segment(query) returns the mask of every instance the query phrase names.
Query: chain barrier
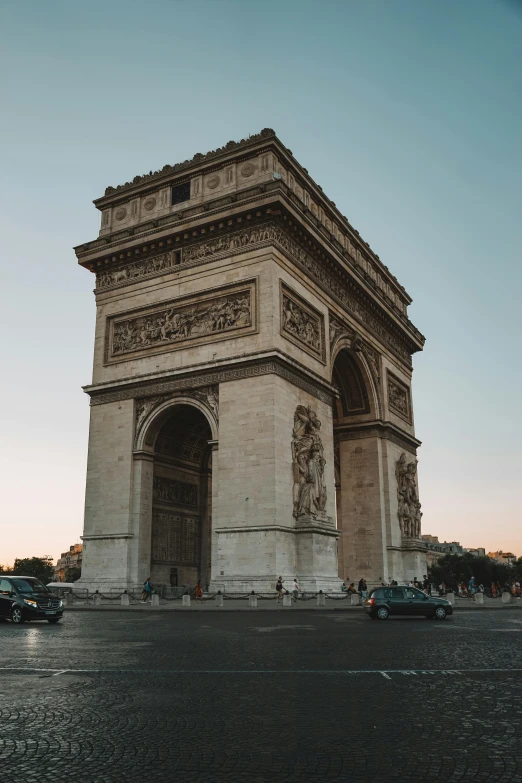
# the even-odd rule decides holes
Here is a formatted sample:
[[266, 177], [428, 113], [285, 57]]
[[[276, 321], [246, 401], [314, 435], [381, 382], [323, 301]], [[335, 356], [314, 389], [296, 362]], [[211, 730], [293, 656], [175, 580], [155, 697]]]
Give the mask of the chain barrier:
[[[86, 589], [80, 594], [72, 590], [64, 594], [69, 598], [90, 602], [94, 602], [96, 595], [103, 601], [115, 602], [120, 600], [124, 595], [128, 595], [130, 603], [141, 603], [142, 590], [125, 590], [121, 592], [108, 594], [97, 591], [93, 593]], [[202, 600], [206, 602], [214, 599], [219, 596], [228, 601], [245, 601], [252, 597], [256, 597], [260, 600], [277, 600], [279, 596], [278, 592], [272, 593], [258, 593], [253, 590], [249, 593], [233, 594], [217, 591], [216, 593], [203, 593]], [[296, 600], [307, 602], [312, 601], [321, 595], [327, 599], [336, 601], [350, 599], [352, 594], [348, 593], [340, 595], [333, 595], [319, 591], [314, 593], [299, 593]], [[196, 591], [188, 589], [177, 595], [166, 595], [164, 590], [153, 591], [152, 595], [158, 595], [161, 602], [167, 603], [182, 600], [187, 595], [194, 599]], [[286, 591], [282, 594], [294, 597], [292, 591]]]

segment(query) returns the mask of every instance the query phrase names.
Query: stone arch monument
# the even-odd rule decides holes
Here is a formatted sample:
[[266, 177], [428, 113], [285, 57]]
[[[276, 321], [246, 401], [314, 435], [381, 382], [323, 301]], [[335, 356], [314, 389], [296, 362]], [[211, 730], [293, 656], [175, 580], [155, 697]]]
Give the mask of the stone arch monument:
[[341, 577], [373, 583], [425, 574], [425, 546], [420, 540], [421, 509], [416, 476], [416, 449], [411, 398], [412, 354], [423, 348], [424, 339], [407, 317], [408, 293], [270, 129], [256, 135], [108, 189], [95, 203], [101, 214], [100, 237], [75, 248], [79, 263], [94, 274], [97, 315], [92, 384], [86, 387], [91, 403], [82, 585], [97, 589], [134, 587], [150, 575], [156, 584], [193, 584], [199, 578], [214, 590], [272, 590], [279, 575], [288, 580], [297, 575], [304, 589], [338, 590]]

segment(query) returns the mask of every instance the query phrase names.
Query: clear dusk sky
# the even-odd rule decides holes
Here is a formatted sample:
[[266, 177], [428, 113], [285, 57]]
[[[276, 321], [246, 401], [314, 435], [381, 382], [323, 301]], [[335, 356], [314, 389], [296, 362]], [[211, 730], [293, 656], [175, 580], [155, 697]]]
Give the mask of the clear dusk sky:
[[77, 266], [72, 246], [96, 237], [99, 217], [91, 202], [106, 188], [271, 126], [412, 295], [410, 317], [427, 338], [424, 352], [415, 355], [413, 388], [417, 435], [421, 440], [419, 476], [424, 532], [471, 546], [522, 552], [521, 509], [521, 403], [522, 5], [506, 0], [62, 0], [3, 0], [0, 11], [1, 103], [1, 333], [0, 564], [18, 557], [47, 554], [55, 557], [82, 535], [89, 403], [80, 386], [90, 382], [95, 312], [92, 275]]

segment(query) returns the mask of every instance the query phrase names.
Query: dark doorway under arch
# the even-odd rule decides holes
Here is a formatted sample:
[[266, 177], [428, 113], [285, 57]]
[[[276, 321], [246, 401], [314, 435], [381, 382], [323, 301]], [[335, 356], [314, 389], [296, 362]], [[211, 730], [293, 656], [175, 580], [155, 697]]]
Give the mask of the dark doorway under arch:
[[176, 405], [157, 434], [154, 446], [151, 564], [152, 583], [175, 586], [194, 585], [200, 578], [204, 587], [210, 578], [211, 486], [211, 448], [208, 443], [212, 438], [210, 425], [203, 413], [191, 405]]

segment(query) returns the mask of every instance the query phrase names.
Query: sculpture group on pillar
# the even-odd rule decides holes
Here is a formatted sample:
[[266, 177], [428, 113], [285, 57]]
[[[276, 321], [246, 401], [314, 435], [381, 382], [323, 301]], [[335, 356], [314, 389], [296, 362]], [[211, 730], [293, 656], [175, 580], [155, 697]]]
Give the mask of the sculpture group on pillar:
[[404, 451], [396, 464], [396, 471], [398, 502], [398, 518], [402, 534], [407, 537], [414, 538], [419, 538], [421, 529], [421, 504], [419, 500], [417, 485], [417, 460], [407, 463]]
[[317, 519], [326, 519], [325, 511], [327, 498], [327, 494], [324, 476], [325, 460], [323, 454], [323, 445], [319, 434], [321, 423], [312, 408], [299, 405], [295, 410], [292, 446], [292, 457], [294, 474], [293, 493], [293, 510], [294, 517], [309, 517]]

